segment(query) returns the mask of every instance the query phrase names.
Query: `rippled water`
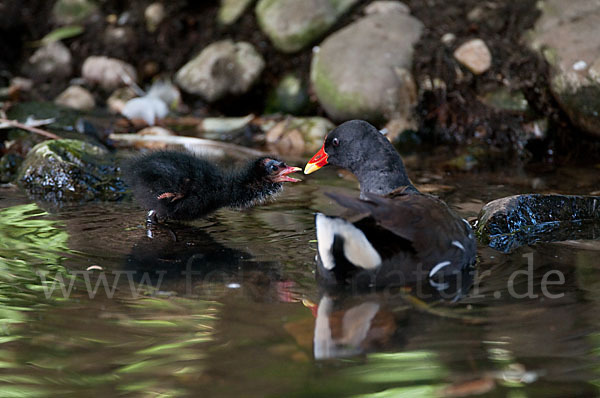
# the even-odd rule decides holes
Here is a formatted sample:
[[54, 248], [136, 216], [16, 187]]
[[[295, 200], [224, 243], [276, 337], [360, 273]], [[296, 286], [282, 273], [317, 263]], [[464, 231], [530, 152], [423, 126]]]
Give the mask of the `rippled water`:
[[[325, 397], [339, 396], [414, 397], [483, 395], [517, 397], [550, 396], [600, 396], [600, 271], [598, 242], [566, 242], [523, 247], [509, 255], [480, 246], [477, 281], [470, 295], [457, 303], [419, 301], [409, 290], [352, 297], [322, 292], [314, 281], [315, 238], [313, 220], [315, 211], [334, 213], [340, 210], [322, 194], [328, 189], [355, 189], [354, 181], [338, 178], [334, 170], [324, 170], [302, 183], [289, 186], [276, 203], [242, 212], [224, 210], [192, 225], [155, 230], [150, 240], [144, 224], [144, 212], [131, 202], [68, 206], [58, 209], [30, 202], [20, 190], [0, 187], [0, 397], [95, 396]], [[532, 192], [590, 193], [600, 187], [598, 172], [573, 169], [527, 175], [482, 174], [440, 175], [423, 170], [413, 175], [415, 182], [429, 185], [462, 215], [472, 219], [486, 201], [510, 194]], [[546, 285], [542, 281], [558, 281], [558, 272], [565, 281]]]

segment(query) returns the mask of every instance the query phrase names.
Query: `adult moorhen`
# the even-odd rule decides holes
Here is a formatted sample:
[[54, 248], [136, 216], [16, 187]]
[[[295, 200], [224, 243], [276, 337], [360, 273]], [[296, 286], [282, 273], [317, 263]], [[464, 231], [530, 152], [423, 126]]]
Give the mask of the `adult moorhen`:
[[448, 280], [454, 280], [474, 265], [476, 257], [476, 245], [471, 227], [468, 222], [457, 215], [442, 201], [430, 195], [420, 193], [409, 180], [402, 159], [388, 140], [373, 126], [365, 121], [355, 120], [343, 123], [328, 134], [321, 149], [307, 164], [304, 173], [309, 174], [328, 164], [339, 166], [352, 172], [358, 179], [361, 191], [360, 198], [331, 193], [327, 194], [341, 205], [355, 213], [352, 223], [345, 219], [317, 214], [316, 221], [318, 252], [317, 274], [325, 284], [350, 284], [360, 287], [380, 287], [392, 285], [400, 285], [426, 280], [433, 286], [442, 290], [448, 288]]
[[287, 176], [302, 169], [296, 167], [291, 167], [279, 160], [267, 157], [260, 157], [249, 162], [238, 170], [223, 170], [208, 161], [187, 153], [175, 151], [157, 151], [133, 158], [124, 164], [124, 179], [132, 189], [136, 199], [149, 211], [147, 221], [153, 223], [166, 219], [177, 220], [191, 220], [202, 217], [222, 207], [247, 208], [265, 202], [283, 189], [283, 182], [296, 182], [300, 180]]

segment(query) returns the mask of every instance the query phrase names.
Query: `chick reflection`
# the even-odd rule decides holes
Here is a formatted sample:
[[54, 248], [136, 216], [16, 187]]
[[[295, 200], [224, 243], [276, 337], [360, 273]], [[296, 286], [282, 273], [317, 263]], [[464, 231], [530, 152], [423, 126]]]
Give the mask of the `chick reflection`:
[[281, 280], [281, 273], [277, 263], [253, 261], [251, 254], [241, 250], [230, 248], [216, 241], [211, 235], [200, 228], [184, 225], [178, 225], [172, 230], [166, 227], [153, 228], [152, 238], [143, 237], [133, 246], [127, 258], [126, 268], [136, 276], [139, 282], [150, 279], [153, 285], [162, 290], [170, 290], [185, 294], [216, 293], [224, 289], [245, 287], [244, 291], [260, 302], [277, 296], [275, 288]]

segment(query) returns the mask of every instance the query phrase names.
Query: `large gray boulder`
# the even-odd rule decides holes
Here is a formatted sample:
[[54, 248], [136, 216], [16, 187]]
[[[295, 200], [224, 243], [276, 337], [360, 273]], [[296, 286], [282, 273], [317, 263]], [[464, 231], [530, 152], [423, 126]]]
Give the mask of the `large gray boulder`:
[[41, 47], [32, 54], [28, 61], [28, 68], [30, 71], [29, 75], [39, 81], [66, 78], [70, 76], [72, 72], [72, 56], [70, 51], [61, 41], [56, 41], [47, 44]]
[[238, 95], [247, 92], [257, 80], [265, 66], [263, 58], [249, 42], [234, 42], [230, 40], [224, 40], [210, 44], [198, 55], [187, 63], [177, 72], [175, 80], [181, 89], [189, 93], [202, 96], [207, 101], [212, 102], [220, 99], [229, 94]]
[[416, 86], [411, 73], [413, 46], [420, 38], [423, 28], [422, 23], [413, 17], [401, 12], [369, 15], [351, 24], [328, 37], [314, 54], [311, 67], [311, 81], [320, 103], [332, 119], [339, 121], [356, 118], [366, 119], [375, 122], [385, 119], [400, 119], [409, 117], [417, 99]]
[[591, 0], [547, 0], [540, 3], [542, 13], [533, 30], [528, 33], [527, 38], [531, 47], [540, 52], [551, 65], [551, 89], [556, 99], [575, 125], [590, 133], [600, 136], [600, 2]]
[[256, 14], [260, 27], [269, 37], [275, 47], [281, 51], [289, 53], [301, 50], [319, 38], [351, 7], [355, 4], [358, 0], [260, 0], [256, 7]]

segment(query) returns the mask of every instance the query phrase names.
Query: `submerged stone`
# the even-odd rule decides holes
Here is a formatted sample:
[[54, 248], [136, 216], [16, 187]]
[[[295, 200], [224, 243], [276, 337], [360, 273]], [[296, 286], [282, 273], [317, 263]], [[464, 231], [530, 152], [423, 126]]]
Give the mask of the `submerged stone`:
[[28, 154], [21, 168], [18, 178], [18, 183], [33, 196], [52, 202], [102, 200], [119, 200], [125, 192], [125, 186], [118, 174], [118, 168], [105, 149], [79, 140], [62, 139], [45, 141], [35, 146]]
[[510, 252], [519, 247], [537, 242], [549, 242], [582, 239], [592, 239], [600, 236], [600, 196], [580, 196], [549, 194], [524, 194], [498, 199], [488, 203], [482, 209], [479, 215], [476, 231], [481, 242], [503, 252]]

